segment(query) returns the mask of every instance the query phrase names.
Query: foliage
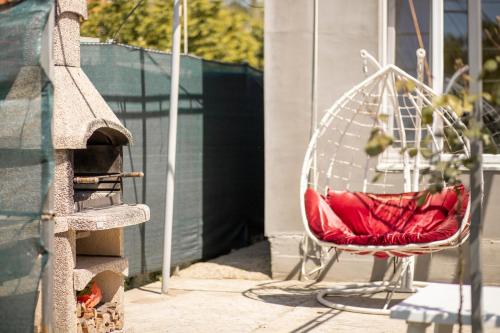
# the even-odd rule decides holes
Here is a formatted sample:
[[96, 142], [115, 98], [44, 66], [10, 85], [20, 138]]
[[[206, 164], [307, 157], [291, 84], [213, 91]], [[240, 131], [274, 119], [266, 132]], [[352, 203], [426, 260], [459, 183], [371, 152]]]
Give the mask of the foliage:
[[[469, 94], [468, 89], [471, 78], [468, 74], [463, 74], [458, 79], [463, 89], [455, 94], [447, 94], [439, 96], [433, 99], [432, 106], [423, 108], [421, 112], [421, 120], [423, 125], [432, 125], [434, 117], [434, 113], [438, 108], [450, 110], [463, 122], [464, 126], [456, 126], [452, 129], [445, 127], [440, 135], [446, 139], [451, 157], [449, 160], [443, 161], [436, 157], [445, 151], [433, 151], [429, 148], [430, 136], [423, 138], [420, 147], [402, 147], [401, 154], [407, 153], [410, 157], [414, 157], [419, 153], [430, 165], [421, 172], [421, 177], [428, 177], [429, 186], [426, 190], [431, 193], [441, 192], [443, 184], [454, 185], [460, 184], [463, 170], [471, 169], [475, 167], [478, 161], [476, 156], [467, 157], [459, 153], [464, 150], [460, 135], [470, 140], [481, 140], [484, 152], [494, 154], [498, 153], [497, 144], [494, 140], [488, 126], [478, 123], [473, 116], [473, 107], [478, 98], [482, 98], [493, 106], [500, 105], [500, 85], [497, 80], [500, 69], [500, 17], [496, 17], [496, 22], [483, 22], [484, 33], [483, 48], [487, 50], [486, 58], [483, 67], [483, 71], [477, 79], [483, 81], [483, 88], [484, 92], [482, 96], [476, 96]], [[366, 153], [371, 156], [376, 156], [382, 153], [393, 143], [393, 139], [380, 128], [375, 128], [372, 132], [365, 147]], [[444, 61], [447, 66], [453, 65], [453, 70], [460, 70], [464, 65], [463, 59], [464, 39], [447, 36], [445, 44], [452, 61]], [[396, 90], [412, 94], [415, 89], [415, 85], [410, 80], [401, 80], [396, 82]], [[446, 72], [452, 72], [451, 68], [447, 68]]]
[[[433, 114], [438, 108], [452, 110], [457, 117], [461, 118], [465, 126], [450, 128], [446, 126], [440, 135], [446, 138], [448, 149], [452, 152], [450, 160], [444, 161], [435, 158], [445, 151], [433, 151], [429, 148], [430, 136], [425, 137], [422, 141], [420, 147], [402, 147], [401, 153], [407, 153], [412, 158], [419, 154], [428, 161], [430, 166], [421, 171], [421, 177], [429, 177], [429, 186], [427, 190], [431, 193], [441, 192], [444, 183], [451, 185], [457, 185], [461, 183], [462, 169], [472, 169], [478, 161], [476, 156], [468, 157], [459, 153], [464, 148], [460, 136], [465, 137], [470, 140], [481, 140], [485, 153], [497, 153], [497, 148], [487, 127], [477, 123], [472, 116], [473, 104], [479, 96], [469, 95], [465, 89], [458, 96], [449, 94], [434, 97], [432, 106], [423, 108], [421, 112], [421, 120], [424, 125], [431, 125], [434, 118]], [[365, 148], [366, 152], [371, 156], [379, 155], [392, 145], [392, 137], [379, 128], [375, 128], [372, 133]], [[488, 73], [497, 70], [499, 58], [486, 61], [483, 67], [484, 71], [482, 77]], [[404, 89], [411, 93], [414, 88], [409, 86], [406, 82], [396, 82], [398, 90]]]
[[365, 152], [370, 156], [376, 156], [381, 153], [391, 145], [392, 145], [393, 141], [392, 137], [386, 134], [381, 128], [376, 128], [371, 131], [370, 137], [365, 147]]
[[[188, 39], [189, 53], [210, 60], [238, 63], [247, 62], [252, 66], [261, 69], [263, 65], [263, 24], [262, 11], [256, 12], [236, 4], [227, 5], [223, 0], [188, 0]], [[171, 49], [172, 20], [173, 14], [172, 1], [156, 0], [142, 0], [135, 11], [126, 19], [129, 14], [138, 2], [126, 0], [117, 0], [113, 1], [92, 1], [89, 5], [89, 20], [82, 24], [82, 36], [98, 37], [102, 42], [114, 38], [115, 41], [141, 47], [157, 49], [167, 51]]]
[[[440, 135], [445, 137], [451, 158], [445, 161], [435, 158], [445, 151], [432, 151], [429, 147], [431, 136], [423, 138], [420, 147], [405, 147], [401, 148], [401, 154], [407, 153], [412, 158], [419, 154], [429, 162], [429, 166], [421, 171], [421, 177], [429, 177], [429, 186], [427, 190], [431, 193], [441, 192], [444, 183], [451, 185], [457, 185], [461, 183], [462, 170], [473, 168], [478, 161], [475, 156], [468, 157], [457, 152], [463, 151], [463, 144], [460, 138], [462, 136], [470, 140], [481, 140], [485, 153], [497, 153], [497, 147], [487, 127], [477, 123], [472, 116], [473, 106], [478, 97], [469, 94], [466, 89], [457, 95], [447, 94], [435, 97], [432, 102], [432, 106], [423, 108], [421, 112], [421, 120], [424, 125], [432, 125], [434, 112], [438, 109], [444, 109], [451, 110], [458, 117], [462, 119], [464, 126], [456, 126], [452, 129], [446, 126]], [[373, 129], [365, 147], [365, 152], [371, 156], [376, 156], [382, 153], [393, 144], [393, 138], [378, 127]], [[487, 60], [483, 66], [483, 72], [478, 79], [482, 78], [498, 69], [500, 57]], [[415, 86], [412, 82], [406, 80], [396, 81], [396, 89], [410, 93], [414, 92]], [[483, 98], [491, 100], [491, 96], [487, 93]]]
[[[492, 21], [483, 16], [483, 55], [485, 70], [483, 84], [483, 91], [487, 92], [492, 98], [488, 101], [494, 105], [500, 105], [500, 86], [497, 80], [500, 74], [500, 69], [497, 63], [500, 59], [499, 55], [500, 49], [500, 16], [496, 17], [496, 21]], [[464, 59], [467, 59], [467, 39], [463, 36], [456, 36], [449, 34], [444, 37], [444, 49], [446, 50], [444, 62], [445, 69], [445, 73], [452, 73], [464, 67]], [[470, 78], [467, 74], [463, 74], [457, 81], [462, 86], [467, 88]]]

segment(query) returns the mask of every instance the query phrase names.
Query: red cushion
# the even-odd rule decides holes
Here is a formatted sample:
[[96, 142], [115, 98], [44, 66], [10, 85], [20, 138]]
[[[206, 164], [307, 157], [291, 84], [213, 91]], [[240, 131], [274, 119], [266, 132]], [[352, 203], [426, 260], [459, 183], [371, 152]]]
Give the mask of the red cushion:
[[402, 224], [411, 217], [414, 212], [416, 206], [415, 201], [416, 193], [400, 194], [381, 194], [377, 195], [373, 194], [358, 192], [334, 191], [328, 191], [327, 200], [330, 206], [335, 212], [349, 227], [352, 231], [358, 235], [377, 235], [386, 233], [394, 230], [394, 223]]
[[341, 239], [347, 237], [355, 236], [336, 214], [333, 211], [322, 196], [312, 189], [307, 189], [305, 195], [305, 201], [306, 213], [309, 224], [312, 231], [316, 235], [321, 239]]
[[[425, 243], [445, 239], [453, 235], [457, 230], [468, 203], [468, 193], [463, 186], [445, 188], [441, 193], [427, 195], [422, 205], [417, 205], [417, 199], [425, 193], [417, 192], [397, 194], [376, 194], [340, 191], [329, 191], [325, 199], [312, 189], [308, 189], [305, 194], [305, 201], [306, 213], [311, 229], [320, 239], [338, 244], [375, 245], [404, 245], [412, 243]], [[462, 206], [457, 210], [457, 191], [462, 193]]]

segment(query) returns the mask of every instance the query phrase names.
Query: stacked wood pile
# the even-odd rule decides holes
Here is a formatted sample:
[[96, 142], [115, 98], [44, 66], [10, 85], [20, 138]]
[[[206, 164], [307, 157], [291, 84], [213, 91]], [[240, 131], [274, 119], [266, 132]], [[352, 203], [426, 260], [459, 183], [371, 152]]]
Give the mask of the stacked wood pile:
[[117, 331], [123, 329], [123, 312], [117, 308], [117, 302], [109, 302], [101, 305], [96, 308], [92, 308], [86, 309], [82, 303], [77, 303], [77, 307], [76, 314], [78, 319], [77, 324], [77, 333], [105, 333]]

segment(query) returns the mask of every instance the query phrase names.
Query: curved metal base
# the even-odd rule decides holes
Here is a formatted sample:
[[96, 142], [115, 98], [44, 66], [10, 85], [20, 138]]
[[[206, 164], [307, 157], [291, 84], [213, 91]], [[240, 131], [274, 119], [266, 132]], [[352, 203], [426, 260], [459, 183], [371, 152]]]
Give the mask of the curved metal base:
[[[402, 292], [413, 293], [417, 291], [417, 289], [407, 290], [400, 289], [395, 285], [385, 281], [378, 281], [380, 282], [361, 283], [345, 285], [345, 286], [330, 288], [322, 290], [317, 293], [317, 298], [318, 302], [325, 306], [338, 310], [367, 314], [382, 315], [389, 315], [390, 311], [388, 307], [394, 293], [395, 292]], [[353, 306], [346, 305], [338, 303], [331, 302], [325, 299], [326, 296], [355, 296], [375, 294], [380, 292], [387, 292], [387, 298], [386, 296], [384, 307], [381, 309]], [[423, 287], [427, 284], [423, 282], [414, 282], [413, 285], [417, 287]]]

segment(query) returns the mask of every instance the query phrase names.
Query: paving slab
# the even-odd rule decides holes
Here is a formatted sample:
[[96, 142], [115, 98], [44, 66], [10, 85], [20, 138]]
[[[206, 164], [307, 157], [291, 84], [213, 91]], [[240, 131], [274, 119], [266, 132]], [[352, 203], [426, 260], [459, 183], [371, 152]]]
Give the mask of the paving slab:
[[[395, 333], [406, 332], [406, 325], [404, 321], [391, 319], [387, 316], [369, 315], [338, 311], [324, 307], [316, 301], [316, 292], [322, 288], [339, 284], [296, 281], [278, 281], [269, 279], [269, 257], [266, 253], [266, 242], [218, 258], [207, 263], [197, 263], [180, 272], [170, 280], [170, 289], [167, 295], [161, 295], [161, 283], [157, 282], [125, 292], [125, 314], [126, 328], [133, 332], [160, 333], [164, 332], [179, 333], [279, 333], [283, 332], [300, 333], [310, 332], [315, 333], [329, 332], [342, 333]], [[343, 298], [342, 302], [354, 305], [375, 306], [383, 303], [384, 293], [367, 297], [355, 297]], [[486, 329], [487, 333], [500, 333], [499, 329]], [[396, 295], [396, 302], [409, 295]], [[462, 333], [469, 333], [471, 328], [465, 326]], [[458, 332], [458, 327], [454, 327], [454, 332]]]

